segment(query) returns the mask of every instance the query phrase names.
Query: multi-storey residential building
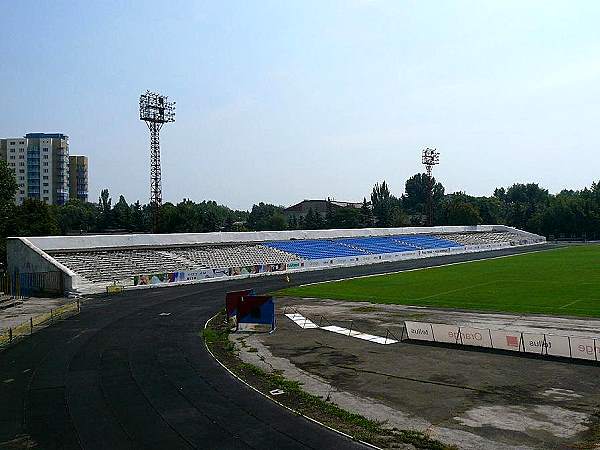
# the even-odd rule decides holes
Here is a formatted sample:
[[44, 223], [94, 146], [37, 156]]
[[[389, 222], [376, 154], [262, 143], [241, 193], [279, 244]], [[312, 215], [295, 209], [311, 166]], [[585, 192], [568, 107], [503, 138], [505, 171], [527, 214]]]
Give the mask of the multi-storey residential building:
[[69, 151], [68, 136], [58, 133], [51, 134], [41, 133], [29, 133], [23, 138], [14, 138], [0, 139], [0, 158], [6, 160], [9, 167], [14, 171], [18, 187], [16, 198], [16, 204], [22, 204], [25, 198], [34, 198], [50, 204], [63, 205], [69, 198]]
[[88, 156], [72, 155], [69, 156], [70, 190], [70, 199], [78, 199], [87, 202], [88, 200]]

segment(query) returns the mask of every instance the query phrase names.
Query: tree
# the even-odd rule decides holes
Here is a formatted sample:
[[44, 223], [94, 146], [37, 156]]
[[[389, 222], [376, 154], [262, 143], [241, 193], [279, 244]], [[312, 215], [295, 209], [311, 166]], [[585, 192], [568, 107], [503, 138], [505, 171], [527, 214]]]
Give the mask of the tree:
[[285, 217], [282, 212], [277, 211], [271, 216], [270, 221], [269, 231], [270, 230], [278, 231], [287, 229], [287, 223]]
[[57, 220], [50, 206], [43, 202], [36, 199], [27, 198], [18, 209], [17, 220], [17, 225], [21, 236], [43, 236], [59, 234], [60, 230]]
[[[402, 199], [402, 204], [403, 208], [411, 213], [419, 213], [425, 215], [427, 214], [427, 207], [429, 187], [429, 179], [427, 174], [423, 173], [419, 173], [414, 175], [407, 180], [405, 184], [405, 193]], [[444, 187], [433, 178], [432, 182], [433, 186], [432, 200], [434, 212], [434, 219], [439, 216], [439, 212], [444, 194]]]
[[362, 205], [360, 209], [360, 217], [359, 221], [362, 228], [372, 227], [374, 222], [373, 212], [372, 211], [366, 200], [364, 196]]
[[310, 207], [305, 217], [304, 222], [305, 229], [311, 230], [316, 229], [316, 220], [315, 213], [312, 208], [313, 207]]
[[116, 228], [121, 229], [130, 230], [132, 229], [131, 216], [131, 212], [130, 207], [123, 195], [120, 195], [119, 200], [115, 205], [112, 212], [113, 220], [113, 224]]
[[15, 210], [14, 200], [18, 187], [14, 172], [10, 169], [5, 161], [0, 160], [0, 268], [5, 263], [6, 259], [5, 238], [10, 234], [14, 234], [15, 228], [14, 218]]
[[232, 216], [230, 215], [228, 215], [225, 220], [223, 227], [223, 231], [229, 232], [233, 231], [234, 227], [234, 220]]
[[338, 208], [335, 212], [333, 218], [334, 228], [348, 229], [349, 228], [360, 228], [361, 213], [359, 209], [352, 207], [345, 207], [343, 208]]
[[482, 220], [477, 208], [461, 199], [457, 199], [452, 201], [451, 201], [447, 209], [447, 216], [446, 223], [449, 225], [477, 225], [482, 223]]
[[141, 205], [139, 199], [135, 203], [130, 206], [130, 213], [132, 230], [138, 232], [145, 232], [150, 231], [150, 222], [149, 217], [146, 213], [148, 212]]
[[102, 230], [112, 227], [112, 201], [108, 189], [102, 189], [99, 199], [99, 214], [100, 216], [99, 221], [99, 225]]
[[299, 229], [298, 228], [298, 223], [297, 219], [295, 215], [291, 215], [288, 221], [288, 229], [293, 230]]
[[76, 199], [70, 199], [66, 204], [61, 207], [55, 207], [55, 214], [62, 234], [77, 233], [87, 233], [95, 231], [98, 227], [98, 208], [93, 204]]
[[[249, 215], [248, 214], [247, 224], [250, 229], [255, 231], [270, 230], [272, 225], [272, 216], [276, 213], [283, 215], [284, 208], [280, 206], [276, 206], [271, 204], [266, 204], [261, 202], [257, 205], [253, 205], [252, 209]], [[276, 219], [277, 223], [279, 223], [279, 219]]]
[[373, 215], [375, 219], [375, 225], [378, 227], [389, 227], [391, 223], [392, 211], [394, 204], [398, 201], [393, 197], [391, 195], [389, 189], [385, 180], [381, 184], [377, 183], [374, 185], [371, 195], [371, 200]]
[[327, 200], [325, 217], [324, 222], [325, 220], [325, 226], [330, 229], [335, 227], [333, 219], [333, 206], [329, 198]]
[[540, 188], [537, 184], [533, 183], [524, 184], [518, 183], [508, 188], [504, 196], [505, 219], [508, 224], [515, 227], [535, 232], [537, 228], [531, 220], [537, 213], [541, 213], [544, 208], [548, 206], [549, 198], [549, 194], [547, 190]]

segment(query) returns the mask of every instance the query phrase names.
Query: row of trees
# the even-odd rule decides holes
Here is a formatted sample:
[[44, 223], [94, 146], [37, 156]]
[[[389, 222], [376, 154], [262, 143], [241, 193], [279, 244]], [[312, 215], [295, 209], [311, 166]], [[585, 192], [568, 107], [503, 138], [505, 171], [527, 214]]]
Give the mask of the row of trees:
[[[234, 210], [213, 201], [194, 202], [188, 199], [176, 204], [166, 203], [161, 210], [159, 229], [163, 233], [190, 232], [340, 228], [418, 226], [425, 224], [425, 213], [428, 194], [428, 180], [426, 174], [417, 174], [406, 181], [402, 196], [393, 195], [385, 181], [375, 184], [368, 199], [364, 198], [361, 208], [335, 208], [330, 203], [325, 215], [309, 210], [305, 218], [286, 220], [283, 206], [261, 203], [255, 204], [250, 211]], [[536, 184], [515, 184], [507, 188], [497, 188], [491, 197], [474, 197], [461, 192], [446, 194], [442, 184], [434, 180], [433, 188], [434, 224], [441, 225], [505, 224], [550, 237], [574, 236], [600, 239], [600, 182], [592, 183], [591, 187], [579, 191], [564, 190], [554, 196]], [[0, 261], [5, 260], [5, 236], [45, 235], [116, 232], [149, 232], [151, 228], [151, 211], [149, 205], [136, 202], [131, 204], [121, 195], [114, 205], [108, 189], [102, 191], [97, 204], [71, 200], [63, 206], [52, 206], [29, 198], [19, 207], [14, 204], [17, 187], [14, 175], [4, 162], [0, 160]]]
[[[435, 225], [459, 225], [504, 224], [552, 238], [577, 238], [600, 239], [600, 181], [592, 183], [590, 187], [582, 190], [564, 190], [554, 195], [535, 183], [515, 184], [507, 188], [497, 188], [492, 196], [473, 197], [463, 192], [446, 194], [443, 185], [434, 179], [432, 199]], [[394, 197], [385, 181], [375, 184], [370, 195], [370, 203], [364, 197], [362, 207], [335, 209], [330, 205], [325, 215], [309, 209], [307, 215], [299, 219], [293, 218], [286, 223], [283, 212], [284, 208], [261, 203], [253, 207], [247, 225], [254, 230], [308, 229], [421, 226], [426, 223], [426, 208], [428, 196], [428, 180], [426, 174], [417, 174], [406, 181], [403, 195]]]

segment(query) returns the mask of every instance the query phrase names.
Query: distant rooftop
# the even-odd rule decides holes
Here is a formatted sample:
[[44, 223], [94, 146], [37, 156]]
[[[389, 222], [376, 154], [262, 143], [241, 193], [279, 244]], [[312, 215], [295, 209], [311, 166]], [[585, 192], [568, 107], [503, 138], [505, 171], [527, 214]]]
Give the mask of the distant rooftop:
[[28, 139], [33, 138], [55, 138], [59, 139], [68, 138], [68, 136], [64, 134], [60, 133], [29, 133], [24, 136]]

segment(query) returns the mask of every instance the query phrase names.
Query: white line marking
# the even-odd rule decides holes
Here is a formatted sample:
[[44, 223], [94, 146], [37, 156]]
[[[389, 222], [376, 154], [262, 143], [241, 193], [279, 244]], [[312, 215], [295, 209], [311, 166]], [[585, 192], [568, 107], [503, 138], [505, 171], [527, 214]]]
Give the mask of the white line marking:
[[584, 299], [579, 299], [577, 300], [576, 300], [560, 307], [558, 308], [561, 309], [567, 308], [567, 307], [579, 302], [583, 300]]
[[319, 328], [316, 324], [311, 321], [300, 314], [294, 313], [290, 314], [285, 314], [288, 318], [294, 322], [299, 326], [304, 329], [312, 329]]
[[464, 287], [446, 291], [422, 297], [410, 299], [407, 300], [410, 301], [416, 301], [428, 299], [435, 297], [442, 296], [446, 294], [462, 291], [468, 290], [477, 287], [493, 284], [497, 283], [499, 281], [490, 281], [492, 282], [480, 283], [479, 283]]
[[359, 332], [359, 331], [347, 329], [342, 327], [332, 325], [332, 326], [321, 327], [321, 329], [343, 335], [379, 344], [386, 345], [397, 343], [398, 341], [390, 338], [382, 337]]

